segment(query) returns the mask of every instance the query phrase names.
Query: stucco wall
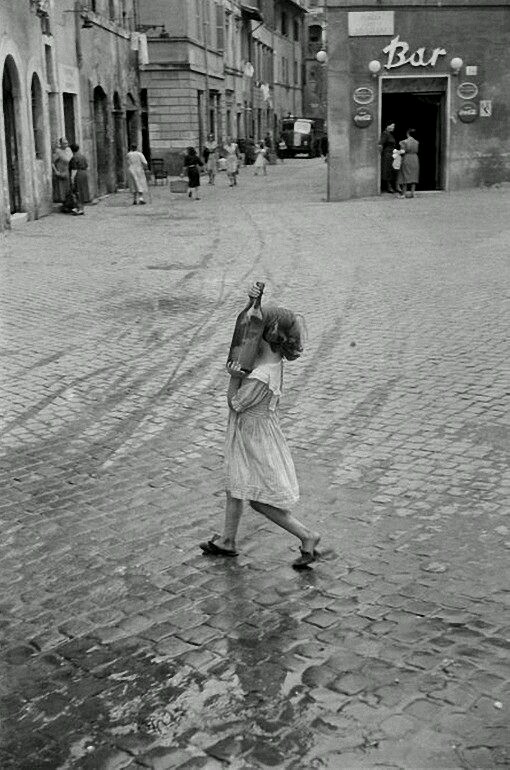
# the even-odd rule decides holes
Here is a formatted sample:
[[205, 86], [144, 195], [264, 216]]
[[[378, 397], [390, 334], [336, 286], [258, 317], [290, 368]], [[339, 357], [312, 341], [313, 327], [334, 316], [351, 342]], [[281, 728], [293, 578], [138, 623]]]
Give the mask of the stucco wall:
[[[41, 42], [41, 29], [39, 20], [36, 15], [28, 12], [24, 4], [12, 3], [7, 0], [0, 0], [0, 16], [2, 23], [0, 30], [0, 78], [3, 77], [5, 63], [7, 58], [11, 64], [15, 94], [17, 141], [19, 162], [19, 176], [21, 196], [21, 210], [27, 213], [29, 220], [47, 213], [51, 208], [51, 173], [49, 131], [45, 85], [45, 73]], [[0, 227], [6, 227], [10, 219], [10, 210], [3, 113], [2, 90], [0, 89]], [[44, 123], [42, 157], [36, 160], [33, 132], [31, 101], [30, 97], [32, 77], [34, 73], [38, 76], [42, 87], [43, 117]]]
[[[394, 35], [361, 37], [347, 37], [347, 8], [333, 7], [328, 9], [328, 82], [330, 157], [330, 195], [333, 200], [354, 196], [377, 194], [379, 187], [378, 155], [377, 142], [380, 130], [379, 103], [379, 80], [370, 78], [368, 63], [375, 58], [383, 64], [388, 60], [382, 50], [396, 34], [409, 44], [410, 54], [422, 46], [430, 53], [435, 46], [445, 48], [446, 55], [440, 56], [435, 67], [412, 67], [410, 63], [381, 73], [399, 76], [420, 74], [449, 76], [447, 185], [450, 190], [481, 185], [488, 185], [510, 179], [510, 6], [458, 7], [417, 7], [411, 8], [391, 7], [395, 14]], [[478, 85], [479, 93], [473, 100], [478, 106], [480, 99], [492, 101], [492, 117], [478, 117], [471, 123], [462, 123], [456, 114], [464, 101], [456, 93], [458, 83], [469, 81]], [[374, 89], [376, 97], [369, 107], [374, 119], [370, 126], [360, 129], [353, 124], [353, 117], [358, 106], [352, 99], [353, 90], [359, 86], [368, 86]], [[464, 64], [457, 78], [451, 74], [450, 59], [460, 57]], [[477, 76], [466, 76], [465, 65], [477, 65]], [[386, 10], [379, 3], [376, 10]]]

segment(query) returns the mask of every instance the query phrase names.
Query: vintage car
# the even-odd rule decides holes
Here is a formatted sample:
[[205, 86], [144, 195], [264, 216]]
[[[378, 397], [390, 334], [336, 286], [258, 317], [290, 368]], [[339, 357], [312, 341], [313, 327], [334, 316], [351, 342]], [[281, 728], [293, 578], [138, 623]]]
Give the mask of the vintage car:
[[281, 129], [281, 134], [286, 145], [286, 149], [284, 153], [286, 157], [294, 157], [300, 154], [304, 154], [310, 157], [318, 157], [321, 153], [321, 147], [323, 138], [325, 135], [324, 120], [317, 118], [307, 118], [290, 116], [282, 120]]

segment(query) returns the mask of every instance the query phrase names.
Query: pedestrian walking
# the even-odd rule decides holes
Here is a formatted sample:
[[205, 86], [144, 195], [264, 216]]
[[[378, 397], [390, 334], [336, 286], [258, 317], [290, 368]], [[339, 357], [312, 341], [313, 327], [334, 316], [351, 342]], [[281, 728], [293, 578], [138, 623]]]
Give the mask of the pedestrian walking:
[[381, 155], [381, 181], [383, 189], [390, 193], [394, 193], [396, 184], [397, 174], [393, 166], [393, 151], [396, 146], [396, 141], [394, 135], [395, 127], [395, 123], [392, 122], [387, 124], [379, 140], [379, 148]]
[[218, 162], [218, 147], [213, 134], [209, 134], [208, 139], [204, 146], [203, 155], [205, 166], [208, 176], [210, 185], [215, 185], [215, 177], [217, 172]]
[[237, 180], [239, 165], [239, 152], [237, 143], [230, 137], [228, 137], [225, 145], [223, 146], [226, 153], [226, 170], [229, 181], [229, 186], [232, 187], [237, 185]]
[[254, 166], [254, 175], [257, 176], [260, 169], [262, 169], [263, 175], [267, 175], [267, 157], [268, 149], [264, 146], [264, 142], [260, 142], [256, 150], [256, 158]]
[[55, 202], [65, 202], [68, 193], [70, 189], [70, 179], [69, 164], [73, 154], [69, 146], [66, 138], [62, 137], [54, 147], [52, 157], [53, 187], [53, 198]]
[[200, 170], [203, 166], [203, 162], [198, 155], [194, 147], [188, 147], [184, 159], [183, 171], [182, 176], [186, 170], [188, 177], [188, 197], [199, 201], [198, 193], [198, 189], [200, 186]]
[[[291, 455], [279, 422], [277, 408], [282, 391], [283, 379], [283, 360], [295, 361], [302, 352], [302, 326], [294, 313], [282, 307], [272, 305], [263, 309], [263, 335], [254, 369], [246, 378], [231, 377], [227, 395], [229, 414], [225, 446], [225, 471], [226, 505], [223, 536], [216, 535], [199, 546], [206, 555], [237, 557], [236, 537], [243, 509], [243, 501], [247, 500], [253, 509], [300, 540], [301, 556], [291, 565], [296, 569], [304, 569], [317, 560], [316, 548], [321, 537], [292, 516], [288, 508], [299, 500], [299, 488]], [[261, 287], [255, 284], [249, 291], [250, 300], [260, 296]]]
[[400, 149], [402, 153], [402, 160], [399, 173], [400, 197], [414, 197], [416, 185], [419, 181], [420, 167], [418, 154], [419, 148], [419, 143], [415, 137], [415, 128], [408, 129], [406, 139], [400, 142]]
[[90, 202], [88, 174], [88, 162], [84, 155], [79, 152], [79, 145], [75, 144], [71, 144], [70, 148], [73, 152], [73, 156], [69, 162], [69, 166], [71, 181], [71, 187], [73, 192], [76, 197], [76, 205], [72, 212], [76, 214], [84, 214], [84, 204]]
[[137, 144], [131, 144], [129, 152], [127, 154], [127, 176], [130, 190], [133, 194], [133, 205], [144, 205], [146, 202], [143, 196], [148, 190], [148, 186], [145, 171], [148, 167], [147, 161], [144, 155], [137, 150]]

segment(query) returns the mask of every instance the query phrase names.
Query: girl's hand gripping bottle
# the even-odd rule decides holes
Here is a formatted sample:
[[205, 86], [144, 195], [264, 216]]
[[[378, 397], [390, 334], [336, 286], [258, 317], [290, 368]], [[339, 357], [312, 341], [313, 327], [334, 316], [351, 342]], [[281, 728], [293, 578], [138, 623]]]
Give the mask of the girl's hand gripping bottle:
[[244, 378], [253, 370], [263, 332], [263, 320], [261, 308], [261, 299], [265, 284], [257, 281], [257, 286], [260, 290], [260, 294], [254, 298], [250, 298], [249, 305], [238, 315], [226, 366], [227, 370], [231, 376]]

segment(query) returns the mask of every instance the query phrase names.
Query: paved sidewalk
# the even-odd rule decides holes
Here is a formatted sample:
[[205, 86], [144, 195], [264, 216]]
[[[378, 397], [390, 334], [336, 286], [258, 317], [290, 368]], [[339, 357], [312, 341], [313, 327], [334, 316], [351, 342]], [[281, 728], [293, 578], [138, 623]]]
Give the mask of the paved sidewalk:
[[[507, 596], [510, 532], [508, 287], [510, 235], [509, 190], [427, 195], [404, 201], [389, 197], [327, 205], [322, 201], [325, 167], [321, 161], [299, 160], [270, 168], [266, 179], [243, 169], [239, 189], [228, 189], [224, 174], [194, 202], [158, 187], [149, 206], [133, 208], [128, 193], [108, 197], [77, 218], [57, 214], [14, 231], [0, 239], [2, 451], [0, 470], [0, 627], [0, 769], [155, 768], [496, 768], [510, 765]], [[302, 360], [287, 365], [282, 420], [296, 460], [303, 495], [295, 513], [323, 532], [323, 557], [314, 570], [299, 575], [290, 568], [296, 544], [248, 509], [241, 528], [240, 557], [227, 563], [199, 555], [197, 542], [222, 527], [221, 450], [226, 417], [224, 359], [246, 286], [265, 279], [270, 297], [305, 314], [309, 339]]]

